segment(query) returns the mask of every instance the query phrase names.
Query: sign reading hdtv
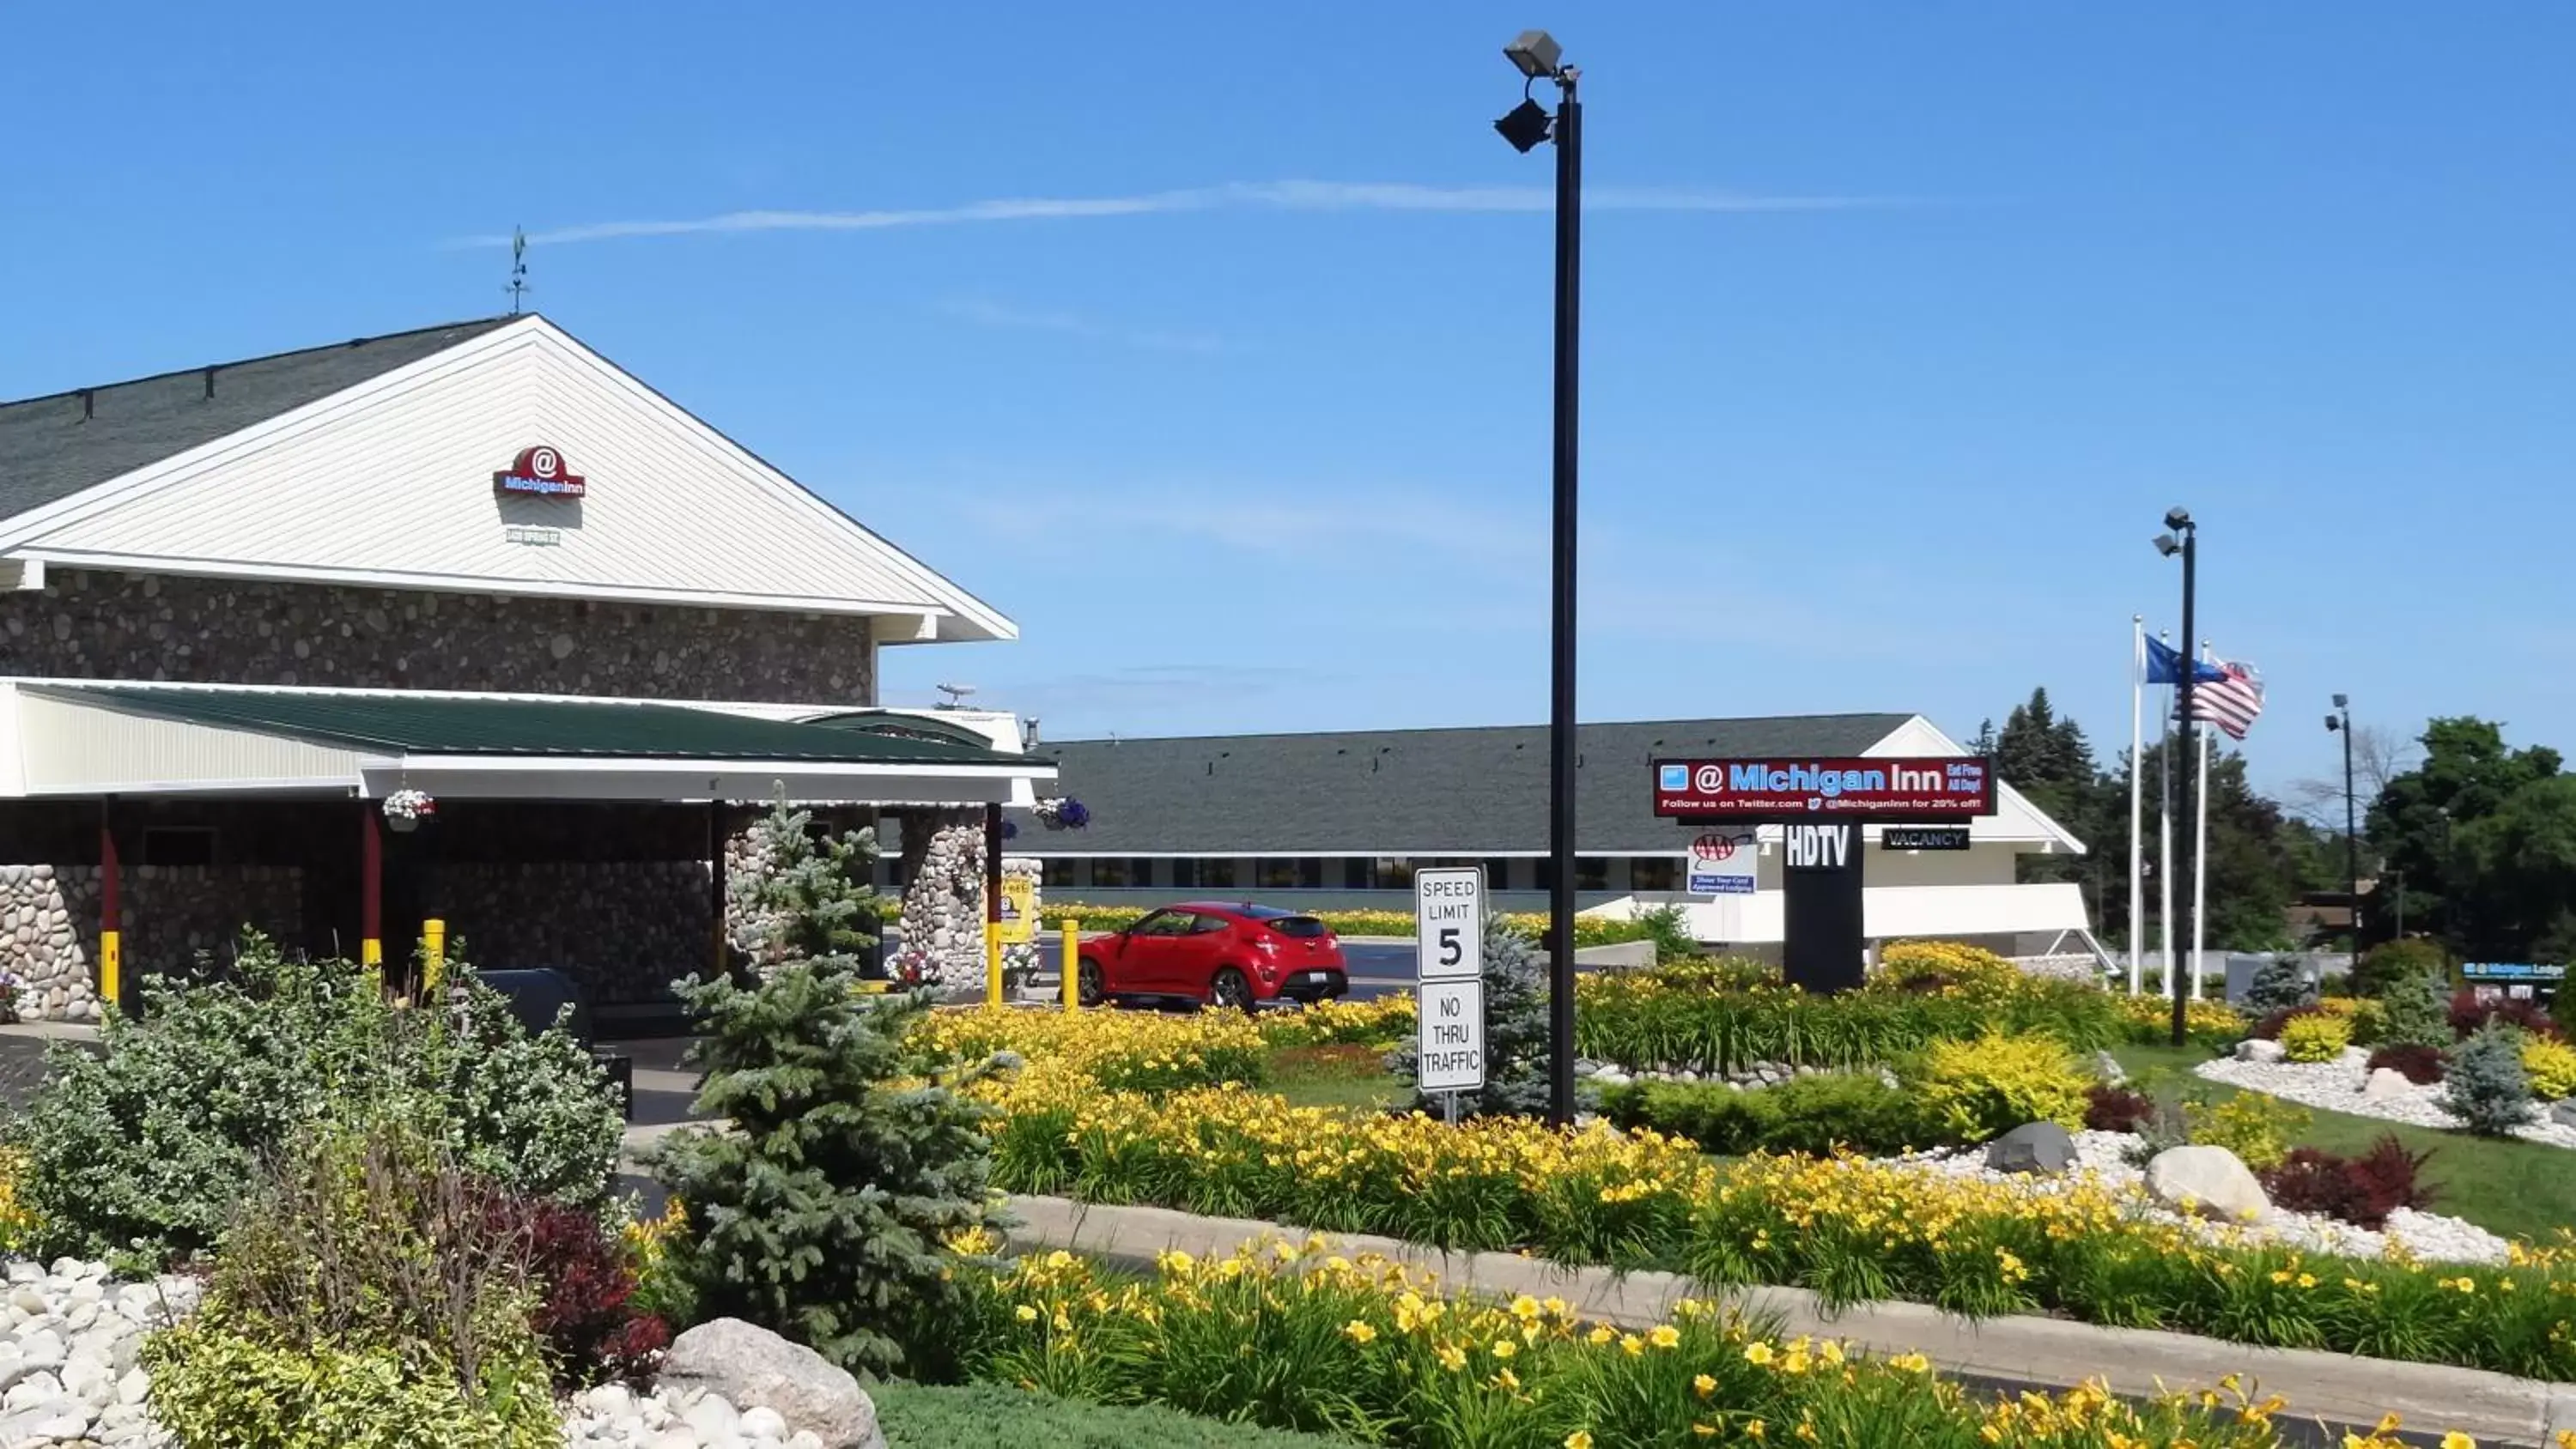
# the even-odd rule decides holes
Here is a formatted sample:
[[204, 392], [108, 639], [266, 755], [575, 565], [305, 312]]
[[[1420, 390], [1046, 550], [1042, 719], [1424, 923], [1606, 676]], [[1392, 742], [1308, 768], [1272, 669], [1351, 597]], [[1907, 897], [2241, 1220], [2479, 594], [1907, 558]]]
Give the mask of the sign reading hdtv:
[[1654, 813], [1680, 819], [1786, 820], [1822, 817], [1891, 822], [1935, 822], [1987, 816], [1995, 812], [1994, 774], [1984, 758], [1778, 758], [1655, 761]]

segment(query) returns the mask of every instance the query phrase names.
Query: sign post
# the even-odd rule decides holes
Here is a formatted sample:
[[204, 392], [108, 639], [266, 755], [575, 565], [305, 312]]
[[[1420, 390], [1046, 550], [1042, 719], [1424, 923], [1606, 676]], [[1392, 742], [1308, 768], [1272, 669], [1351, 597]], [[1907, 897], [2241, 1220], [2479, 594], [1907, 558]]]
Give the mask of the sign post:
[[1421, 869], [1415, 874], [1417, 939], [1417, 1084], [1423, 1092], [1447, 1094], [1447, 1116], [1453, 1123], [1459, 1118], [1459, 1093], [1482, 1091], [1486, 1081], [1482, 946], [1485, 905], [1481, 867]]

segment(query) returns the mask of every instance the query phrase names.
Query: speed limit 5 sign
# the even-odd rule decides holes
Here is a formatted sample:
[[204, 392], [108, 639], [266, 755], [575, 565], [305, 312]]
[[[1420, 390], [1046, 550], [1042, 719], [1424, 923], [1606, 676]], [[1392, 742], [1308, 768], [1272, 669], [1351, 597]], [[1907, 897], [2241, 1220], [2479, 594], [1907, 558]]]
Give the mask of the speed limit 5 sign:
[[1481, 951], [1484, 907], [1484, 885], [1481, 867], [1421, 868], [1415, 873], [1418, 977], [1424, 981], [1478, 979], [1482, 973]]

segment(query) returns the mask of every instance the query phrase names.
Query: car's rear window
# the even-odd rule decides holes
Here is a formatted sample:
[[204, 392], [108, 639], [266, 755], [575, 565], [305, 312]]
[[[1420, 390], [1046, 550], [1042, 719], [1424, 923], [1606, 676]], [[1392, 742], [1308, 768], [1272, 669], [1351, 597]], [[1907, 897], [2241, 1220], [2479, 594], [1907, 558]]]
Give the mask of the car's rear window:
[[1317, 938], [1328, 934], [1327, 929], [1323, 922], [1312, 916], [1289, 915], [1268, 920], [1265, 924], [1271, 929], [1283, 935], [1299, 938]]

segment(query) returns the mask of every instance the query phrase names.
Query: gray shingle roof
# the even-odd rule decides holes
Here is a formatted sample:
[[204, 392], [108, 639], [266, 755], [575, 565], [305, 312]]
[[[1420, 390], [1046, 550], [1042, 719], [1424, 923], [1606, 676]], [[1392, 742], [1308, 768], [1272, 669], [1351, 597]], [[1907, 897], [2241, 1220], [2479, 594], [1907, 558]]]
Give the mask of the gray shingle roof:
[[514, 320], [503, 316], [352, 341], [0, 404], [0, 518], [16, 516], [261, 422], [455, 345]]
[[[1079, 799], [1092, 814], [1087, 830], [1060, 834], [1023, 826], [1012, 848], [1030, 853], [1266, 855], [1394, 853], [1461, 856], [1545, 850], [1547, 843], [1548, 731], [1540, 726], [1064, 742], [1039, 747], [1061, 765], [1056, 793]], [[1859, 755], [1913, 718], [1902, 713], [1586, 724], [1578, 730], [1577, 835], [1581, 853], [1606, 855], [1675, 851], [1683, 845], [1680, 826], [1652, 815], [1650, 761], [1657, 756]]]

